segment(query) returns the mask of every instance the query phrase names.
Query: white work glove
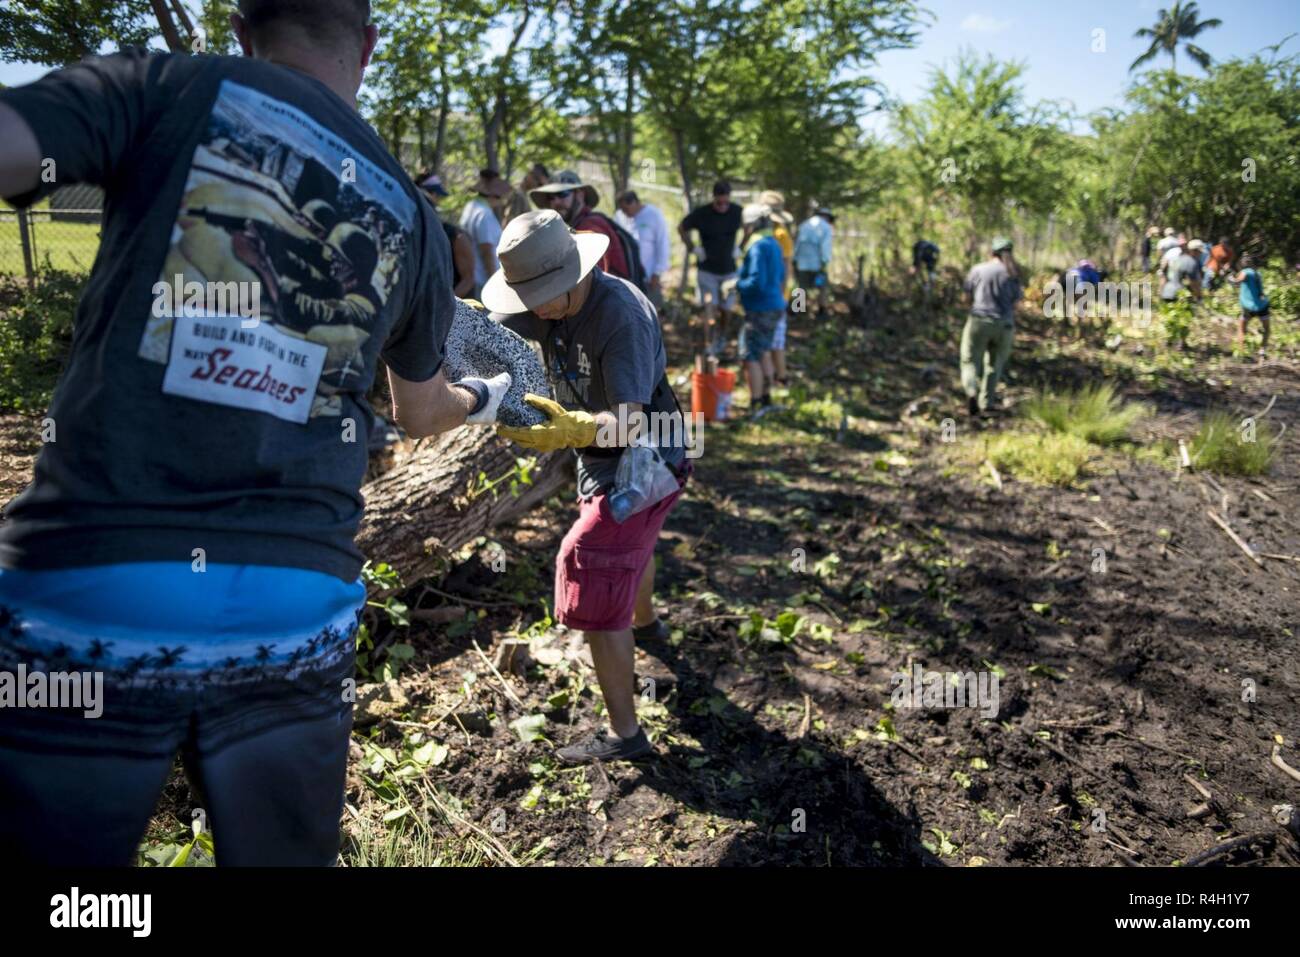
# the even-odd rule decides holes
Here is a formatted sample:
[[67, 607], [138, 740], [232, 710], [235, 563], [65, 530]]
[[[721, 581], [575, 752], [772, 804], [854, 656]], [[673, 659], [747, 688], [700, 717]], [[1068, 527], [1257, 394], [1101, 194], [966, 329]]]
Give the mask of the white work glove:
[[690, 254], [698, 260], [702, 260], [706, 258], [706, 251], [703, 246], [694, 246]]
[[490, 379], [466, 378], [452, 384], [472, 392], [480, 398], [479, 409], [466, 417], [466, 424], [491, 425], [495, 423], [499, 406], [512, 384], [512, 377], [508, 372], [504, 372]]

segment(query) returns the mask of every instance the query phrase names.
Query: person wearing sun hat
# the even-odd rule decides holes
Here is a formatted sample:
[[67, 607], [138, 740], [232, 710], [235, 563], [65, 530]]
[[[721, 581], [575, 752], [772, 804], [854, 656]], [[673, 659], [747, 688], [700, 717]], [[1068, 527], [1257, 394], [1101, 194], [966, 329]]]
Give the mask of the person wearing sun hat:
[[654, 544], [689, 475], [682, 429], [660, 437], [659, 452], [678, 480], [680, 490], [618, 523], [608, 505], [624, 446], [635, 442], [638, 413], [669, 415], [681, 412], [666, 375], [666, 355], [654, 307], [632, 283], [604, 272], [598, 265], [611, 242], [607, 235], [572, 231], [555, 210], [543, 210], [522, 215], [507, 225], [497, 250], [502, 268], [485, 284], [481, 299], [496, 321], [541, 345], [556, 399], [530, 395], [524, 400], [548, 417], [546, 422], [529, 427], [497, 427], [501, 436], [534, 451], [574, 450], [580, 515], [563, 540], [556, 562], [554, 615], [559, 623], [585, 634], [603, 695], [610, 728], [556, 752], [561, 761], [572, 764], [637, 758], [652, 750], [637, 720], [635, 704], [634, 645], [636, 638], [667, 639], [668, 629], [654, 612]]
[[739, 273], [737, 288], [744, 311], [744, 319], [740, 339], [740, 358], [744, 361], [751, 398], [750, 416], [757, 419], [771, 410], [770, 386], [773, 375], [773, 338], [778, 326], [785, 318], [786, 302], [783, 295], [784, 267], [781, 248], [772, 234], [775, 220], [769, 207], [761, 203], [745, 205], [742, 211], [742, 221], [746, 235], [758, 238], [747, 247]]
[[600, 233], [609, 239], [608, 247], [598, 263], [604, 272], [623, 278], [629, 278], [631, 274], [622, 243], [619, 238], [613, 221], [595, 209], [601, 199], [595, 188], [582, 182], [578, 174], [570, 170], [558, 172], [552, 181], [529, 191], [529, 197], [538, 209], [555, 211], [572, 229]]
[[[766, 190], [759, 194], [758, 202], [769, 207], [773, 223], [772, 236], [781, 247], [784, 269], [782, 292], [784, 297], [794, 276], [793, 261], [795, 242], [790, 229], [794, 223], [794, 217], [784, 210], [784, 195], [774, 190]], [[783, 315], [773, 335], [771, 354], [774, 380], [776, 384], [784, 387], [789, 383], [786, 365], [786, 339], [788, 316]]]

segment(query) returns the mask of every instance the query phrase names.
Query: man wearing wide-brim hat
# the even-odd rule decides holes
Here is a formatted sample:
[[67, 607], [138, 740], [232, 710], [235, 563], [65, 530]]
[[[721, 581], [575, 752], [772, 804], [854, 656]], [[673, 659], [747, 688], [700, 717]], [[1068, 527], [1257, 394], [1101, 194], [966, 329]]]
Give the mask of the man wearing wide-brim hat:
[[604, 272], [623, 278], [630, 278], [631, 274], [623, 247], [612, 220], [595, 210], [600, 198], [595, 188], [582, 182], [579, 175], [569, 169], [558, 173], [551, 182], [530, 191], [528, 196], [539, 210], [554, 210], [572, 229], [605, 235], [610, 241], [598, 264]]
[[[638, 723], [635, 706], [634, 639], [667, 638], [668, 630], [654, 612], [654, 543], [689, 474], [683, 429], [654, 428], [680, 409], [666, 376], [666, 355], [655, 311], [639, 289], [598, 267], [611, 242], [606, 235], [572, 231], [555, 211], [545, 210], [522, 215], [508, 224], [497, 249], [502, 268], [484, 285], [482, 301], [506, 327], [541, 344], [556, 400], [530, 395], [525, 400], [548, 417], [545, 423], [526, 428], [498, 427], [499, 434], [534, 451], [574, 448], [580, 513], [563, 541], [555, 566], [555, 617], [560, 624], [583, 632], [590, 647], [611, 727], [556, 753], [566, 763], [638, 758], [652, 749]], [[663, 460], [677, 478], [678, 491], [617, 523], [608, 503], [624, 448], [638, 440], [647, 417]]]

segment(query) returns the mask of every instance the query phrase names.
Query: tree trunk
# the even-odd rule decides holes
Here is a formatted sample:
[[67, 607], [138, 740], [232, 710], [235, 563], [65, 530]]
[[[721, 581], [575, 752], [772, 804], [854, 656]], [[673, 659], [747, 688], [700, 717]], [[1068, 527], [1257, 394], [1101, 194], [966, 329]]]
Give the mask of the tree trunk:
[[571, 482], [570, 457], [565, 451], [541, 457], [531, 472], [532, 483], [520, 486], [518, 495], [512, 495], [508, 478], [491, 490], [473, 494], [482, 474], [491, 482], [510, 474], [521, 451], [488, 431], [470, 425], [421, 443], [385, 474], [362, 487], [367, 509], [356, 542], [363, 553], [374, 562], [385, 562], [397, 569], [407, 584], [445, 571], [448, 556], [497, 525], [513, 521]]
[[417, 113], [418, 161], [415, 165], [418, 169], [423, 170], [428, 159], [427, 136], [428, 115], [424, 109], [420, 108]]
[[169, 50], [175, 53], [188, 52], [188, 46], [181, 37], [173, 17], [164, 0], [150, 0], [151, 6], [159, 23], [160, 29]]
[[504, 123], [508, 96], [507, 83], [512, 71], [514, 56], [531, 19], [532, 10], [526, 7], [506, 50], [498, 62], [498, 67], [494, 78], [495, 94], [492, 113], [485, 123], [484, 134], [485, 153], [488, 167], [500, 171], [498, 163], [499, 143], [502, 127]]
[[176, 16], [177, 21], [186, 34], [192, 39], [195, 32], [193, 22], [184, 7], [179, 0], [170, 0], [171, 6]]
[[484, 125], [484, 153], [487, 168], [499, 171], [499, 146], [500, 128], [504, 115], [503, 97], [499, 95], [489, 119]]
[[[679, 128], [673, 131], [675, 148], [687, 214], [692, 210], [692, 186], [688, 168], [687, 156], [683, 131]], [[690, 262], [691, 257], [688, 251], [683, 260], [681, 280], [678, 292], [679, 298], [684, 297], [686, 293], [689, 276]]]
[[440, 94], [437, 125], [432, 163], [432, 168], [441, 176], [445, 151], [446, 131], [450, 109], [450, 93], [446, 73], [445, 64], [441, 64], [439, 72], [440, 76]]
[[635, 132], [634, 134], [636, 75], [636, 66], [629, 56], [627, 66], [627, 74], [624, 109], [622, 119], [622, 128], [620, 137], [618, 170], [615, 176], [615, 196], [630, 188], [630, 182]]

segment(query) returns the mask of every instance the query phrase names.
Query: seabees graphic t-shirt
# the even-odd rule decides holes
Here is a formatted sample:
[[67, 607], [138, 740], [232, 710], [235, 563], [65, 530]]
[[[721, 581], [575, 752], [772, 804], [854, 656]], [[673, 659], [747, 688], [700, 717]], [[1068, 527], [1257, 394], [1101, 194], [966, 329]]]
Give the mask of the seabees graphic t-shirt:
[[454, 309], [448, 242], [435, 215], [367, 124], [338, 96], [307, 74], [251, 59], [130, 52], [87, 61], [0, 96], [30, 124], [51, 172], [35, 192], [9, 201], [26, 205], [69, 183], [97, 183], [106, 193], [100, 250], [77, 310], [71, 356], [48, 413], [57, 431], [38, 457], [33, 484], [8, 507], [0, 535], [0, 567], [37, 569], [145, 561], [197, 561], [301, 567], [355, 581], [362, 560], [352, 541], [364, 507], [360, 496], [371, 416], [364, 400], [380, 356], [400, 377], [419, 382], [436, 375]]

